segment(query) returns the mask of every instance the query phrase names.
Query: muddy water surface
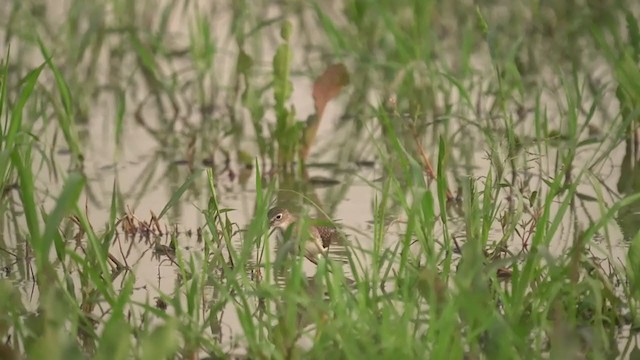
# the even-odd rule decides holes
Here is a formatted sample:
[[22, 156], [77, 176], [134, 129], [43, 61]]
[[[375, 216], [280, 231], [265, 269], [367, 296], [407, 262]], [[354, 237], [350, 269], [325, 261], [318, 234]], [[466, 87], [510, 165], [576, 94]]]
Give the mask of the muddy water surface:
[[[233, 209], [227, 216], [241, 230], [253, 219], [256, 193], [254, 177], [256, 169], [247, 166], [238, 155], [238, 150], [260, 160], [256, 134], [247, 118], [236, 119], [245, 129], [240, 135], [227, 137], [218, 135], [230, 125], [222, 97], [216, 98], [214, 93], [229, 91], [238, 50], [229, 30], [232, 19], [228, 8], [211, 5], [209, 1], [199, 1], [195, 8], [207, 17], [216, 41], [215, 68], [207, 77], [204, 91], [211, 99], [211, 113], [197, 108], [198, 94], [193, 72], [181, 75], [180, 69], [191, 66], [185, 58], [159, 62], [159, 72], [176, 74], [185, 83], [177, 93], [174, 109], [166, 96], [162, 107], [147, 98], [151, 92], [139, 74], [123, 84], [125, 104], [121, 145], [116, 144], [118, 103], [109, 92], [90, 98], [87, 121], [75, 125], [84, 151], [84, 169], [89, 181], [83, 197], [91, 223], [98, 229], [107, 222], [115, 182], [121, 194], [121, 204], [130, 215], [144, 221], [160, 213], [176, 191], [194, 171], [213, 167], [217, 194], [222, 207]], [[382, 136], [374, 119], [358, 119], [362, 115], [349, 113], [347, 98], [354, 92], [363, 92], [375, 107], [383, 101], [384, 86], [377, 89], [348, 88], [342, 96], [331, 102], [324, 115], [308, 168], [309, 178], [320, 177], [337, 180], [337, 184], [316, 186], [311, 192], [331, 217], [348, 226], [345, 231], [363, 254], [373, 246], [373, 207], [381, 188], [385, 164], [381, 156], [386, 152], [371, 144], [373, 139]], [[550, 250], [557, 253], [573, 239], [576, 230], [581, 231], [606, 211], [595, 198], [609, 204], [633, 191], [633, 164], [627, 144], [607, 137], [607, 114], [599, 114], [592, 121], [594, 143], [581, 148], [574, 161], [575, 175], [607, 146], [606, 159], [583, 176], [576, 213], [566, 217]], [[168, 248], [171, 236], [137, 236], [130, 240], [122, 232], [109, 251], [119, 262], [127, 265], [137, 275], [133, 300], [153, 303], [160, 293], [171, 294], [181, 277]], [[201, 209], [206, 209], [209, 198], [205, 172], [199, 177], [159, 222], [161, 229], [176, 233], [178, 250], [198, 257], [204, 246], [198, 239], [199, 229], [205, 229], [206, 221]], [[507, 158], [505, 142], [487, 143], [480, 134], [468, 135], [469, 129], [464, 121], [451, 123], [450, 157], [449, 181], [454, 191], [468, 175], [483, 180], [491, 165], [487, 155], [490, 150], [500, 152]], [[293, 22], [293, 69], [308, 69], [307, 62], [315, 60], [314, 70], [294, 73], [291, 103], [296, 109], [296, 117], [301, 120], [313, 113], [312, 85], [314, 75], [327, 65], [318, 60], [321, 54], [309, 55], [306, 49], [310, 41], [304, 34], [314, 34], [313, 22], [301, 30], [299, 22]], [[38, 190], [45, 194], [42, 206], [51, 208], [64, 176], [54, 176], [67, 171], [71, 157], [55, 124], [40, 129], [40, 149], [53, 156], [46, 165], [34, 154]], [[554, 147], [529, 144], [525, 161], [521, 159], [516, 191], [505, 191], [501, 201], [505, 210], [520, 196], [526, 196], [552, 173], [557, 161]], [[168, 19], [167, 48], [188, 49], [190, 27], [194, 18], [193, 11], [176, 11]], [[625, 255], [624, 235], [619, 226], [613, 223], [598, 236], [602, 241], [593, 248], [600, 255], [621, 258]], [[264, 74], [269, 73], [273, 55], [280, 41], [276, 27], [260, 37], [261, 51], [253, 60]], [[227, 305], [219, 322], [223, 341], [232, 343], [241, 328], [232, 305]], [[2, 260], [11, 277], [23, 286], [25, 299], [35, 299], [34, 284], [21, 265]], [[97, 57], [96, 80], [107, 86], [110, 81], [110, 56], [107, 45]], [[403, 215], [392, 214], [393, 225], [389, 227], [384, 246], [393, 249], [403, 234]], [[13, 252], [23, 252], [25, 243], [12, 226], [6, 226], [3, 247]], [[43, 58], [27, 44], [13, 44], [12, 53], [37, 66]], [[555, 91], [547, 90], [542, 97], [550, 119], [563, 115]], [[422, 144], [433, 161], [437, 158], [436, 125], [427, 128]], [[463, 243], [465, 236], [461, 218], [453, 211], [449, 230]], [[46, 17], [53, 27], [63, 26], [56, 19], [66, 18], [50, 4]], [[521, 131], [535, 137], [531, 114], [523, 116]], [[138, 20], [152, 28], [161, 20], [153, 11], [142, 11], [150, 16]], [[493, 72], [489, 64], [476, 60], [478, 77]], [[631, 226], [625, 232], [633, 235], [637, 214], [620, 221]], [[490, 237], [495, 241], [501, 240], [502, 232], [497, 221]], [[509, 245], [515, 252], [522, 247], [524, 239], [514, 239]], [[273, 112], [264, 113], [264, 127], [275, 122]], [[330, 256], [342, 263], [345, 253], [335, 248]], [[266, 8], [264, 18], [276, 16], [279, 10], [275, 6]], [[232, 240], [239, 250], [247, 240], [241, 234]], [[43, 75], [42, 83], [50, 89], [53, 85], [52, 78]], [[304, 270], [312, 277], [315, 267], [305, 261]], [[271, 164], [260, 161], [263, 173], [269, 172]], [[269, 83], [268, 75], [255, 80], [257, 84]], [[277, 251], [275, 238], [269, 250], [273, 257]], [[120, 64], [138, 66], [129, 57]], [[315, 163], [329, 163], [329, 167], [311, 166]], [[357, 71], [358, 63], [350, 64], [350, 71]], [[361, 120], [365, 125], [359, 128], [352, 124]], [[463, 100], [454, 93], [453, 102]], [[106, 44], [114, 44], [117, 40], [107, 39]], [[121, 282], [124, 278], [116, 276], [113, 281]], [[479, 58], [486, 58], [486, 53], [480, 51]], [[270, 179], [277, 180], [277, 174], [270, 174]], [[7, 51], [0, 43], [0, 53]], [[59, 10], [68, 4], [61, 2]], [[345, 265], [347, 275], [352, 270]]]

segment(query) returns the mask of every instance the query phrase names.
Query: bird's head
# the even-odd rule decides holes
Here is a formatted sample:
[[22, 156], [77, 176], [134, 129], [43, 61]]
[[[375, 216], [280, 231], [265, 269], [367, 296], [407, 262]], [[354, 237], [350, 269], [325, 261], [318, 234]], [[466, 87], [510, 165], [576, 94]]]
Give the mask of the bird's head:
[[269, 222], [270, 227], [279, 229], [283, 231], [287, 230], [288, 227], [298, 219], [290, 212], [286, 209], [278, 207], [276, 207], [269, 210], [268, 214]]

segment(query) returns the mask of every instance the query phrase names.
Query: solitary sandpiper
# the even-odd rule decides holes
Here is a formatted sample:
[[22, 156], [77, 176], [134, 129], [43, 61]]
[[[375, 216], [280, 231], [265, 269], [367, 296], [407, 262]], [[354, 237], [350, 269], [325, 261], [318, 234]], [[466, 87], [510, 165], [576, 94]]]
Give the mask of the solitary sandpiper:
[[268, 215], [270, 227], [281, 231], [283, 235], [287, 234], [289, 240], [298, 241], [298, 245], [304, 245], [304, 256], [313, 263], [317, 265], [319, 256], [324, 255], [331, 244], [335, 244], [339, 239], [340, 233], [335, 227], [331, 226], [309, 224], [303, 228], [298, 217], [285, 208], [279, 207], [275, 207], [269, 210]]

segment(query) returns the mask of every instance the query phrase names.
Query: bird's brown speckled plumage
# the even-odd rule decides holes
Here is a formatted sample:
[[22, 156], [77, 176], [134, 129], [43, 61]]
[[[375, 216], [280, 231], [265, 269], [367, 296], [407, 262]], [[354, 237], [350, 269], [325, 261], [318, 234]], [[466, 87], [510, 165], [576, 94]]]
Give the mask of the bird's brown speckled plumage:
[[336, 242], [338, 234], [338, 232], [336, 228], [329, 227], [325, 226], [317, 226], [313, 228], [320, 238], [321, 239], [323, 248], [328, 248], [331, 244]]

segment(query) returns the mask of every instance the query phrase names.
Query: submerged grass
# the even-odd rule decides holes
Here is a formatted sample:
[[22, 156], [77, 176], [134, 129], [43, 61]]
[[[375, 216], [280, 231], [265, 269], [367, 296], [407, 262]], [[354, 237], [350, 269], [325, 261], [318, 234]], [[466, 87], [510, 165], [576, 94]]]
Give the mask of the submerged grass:
[[[637, 5], [630, 1], [548, 3], [399, 1], [344, 0], [334, 9], [321, 2], [246, 3], [69, 1], [67, 18], [48, 18], [49, 5], [15, 1], [1, 5], [9, 16], [0, 23], [1, 33], [10, 47], [0, 64], [0, 171], [2, 184], [0, 259], [0, 358], [268, 358], [283, 359], [306, 358], [632, 358], [639, 355], [640, 244], [638, 222], [637, 125], [640, 105], [640, 36]], [[269, 250], [277, 246], [268, 235], [266, 214], [275, 197], [282, 203], [307, 202], [332, 217], [356, 177], [373, 191], [371, 227], [364, 232], [351, 231], [347, 264], [323, 258], [312, 276], [305, 271], [302, 257], [279, 264]], [[123, 190], [116, 163], [107, 206], [82, 204], [83, 195], [92, 199], [91, 156], [104, 155], [91, 133], [103, 130], [99, 117], [110, 121], [117, 164], [144, 133], [154, 145], [135, 184]], [[336, 92], [348, 82], [349, 90], [341, 97], [344, 112], [328, 140], [319, 135], [312, 144], [304, 129], [317, 130], [327, 100], [319, 106], [318, 89], [312, 91], [316, 114], [295, 108], [299, 79], [317, 78], [330, 64], [346, 63], [349, 80], [342, 79]], [[357, 173], [321, 195], [310, 186], [308, 151], [332, 158], [331, 177], [344, 176], [346, 165], [373, 160], [384, 175], [375, 182]], [[160, 253], [177, 278], [170, 291], [143, 281], [143, 273], [122, 248], [138, 244]], [[202, 228], [187, 230], [197, 235], [197, 247], [178, 231], [166, 231], [158, 224], [181, 219], [185, 202], [201, 205]], [[172, 190], [147, 224], [124, 210], [166, 182]], [[228, 207], [224, 177], [252, 190], [248, 222], [239, 226], [239, 210]], [[104, 211], [105, 224], [91, 222], [95, 211]], [[617, 185], [609, 178], [613, 168], [621, 168]], [[134, 295], [141, 286], [150, 291], [144, 298]]]

